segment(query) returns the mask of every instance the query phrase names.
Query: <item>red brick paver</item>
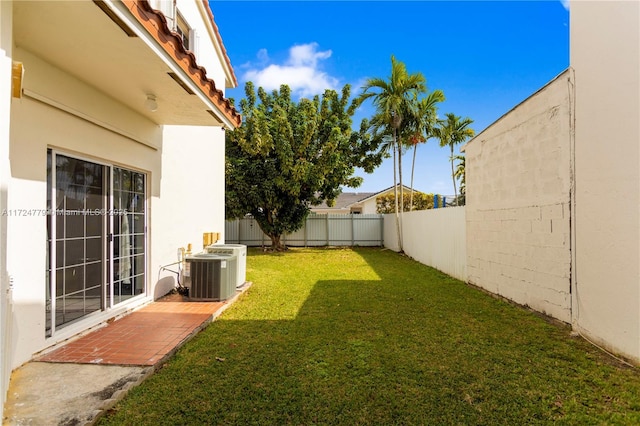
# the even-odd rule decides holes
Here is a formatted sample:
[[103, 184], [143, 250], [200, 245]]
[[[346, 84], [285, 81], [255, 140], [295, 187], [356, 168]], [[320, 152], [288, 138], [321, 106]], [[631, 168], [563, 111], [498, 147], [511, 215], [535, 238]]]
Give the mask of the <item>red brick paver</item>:
[[38, 361], [52, 362], [96, 364], [137, 365], [154, 365], [166, 358], [190, 336], [194, 334], [213, 319], [214, 314], [223, 308], [227, 302], [187, 302], [179, 295], [170, 295], [82, 337], [38, 358]]

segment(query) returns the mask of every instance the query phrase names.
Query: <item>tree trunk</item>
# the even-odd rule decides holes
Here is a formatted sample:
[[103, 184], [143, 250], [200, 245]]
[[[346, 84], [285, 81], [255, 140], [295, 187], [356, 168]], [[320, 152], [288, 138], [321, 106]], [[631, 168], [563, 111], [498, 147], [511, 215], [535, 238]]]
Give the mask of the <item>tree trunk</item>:
[[402, 238], [402, 232], [403, 230], [402, 223], [404, 208], [404, 191], [402, 175], [402, 149], [401, 142], [399, 139], [397, 143], [398, 155], [398, 172], [399, 178], [400, 200], [400, 220], [399, 224], [400, 242], [400, 252], [403, 253]]
[[451, 149], [451, 163], [452, 177], [455, 197], [454, 200], [457, 200], [457, 192], [455, 175], [454, 168], [454, 148], [453, 144], [450, 145]]
[[414, 146], [413, 156], [412, 163], [411, 172], [410, 185], [411, 189], [410, 196], [410, 205], [409, 207], [411, 212], [413, 209], [413, 204], [414, 182], [414, 177], [415, 163], [417, 147], [417, 142]]
[[398, 245], [400, 252], [403, 252], [401, 233], [400, 221], [398, 205], [398, 196], [397, 173], [396, 148], [397, 140], [396, 130], [394, 127], [393, 132], [393, 141], [394, 145], [392, 148], [393, 153], [394, 173], [394, 196], [395, 212], [397, 235], [397, 239]]
[[271, 245], [271, 250], [276, 251], [282, 251], [286, 250], [286, 246], [281, 243], [281, 235], [274, 235], [270, 234], [269, 236], [271, 240], [272, 244]]

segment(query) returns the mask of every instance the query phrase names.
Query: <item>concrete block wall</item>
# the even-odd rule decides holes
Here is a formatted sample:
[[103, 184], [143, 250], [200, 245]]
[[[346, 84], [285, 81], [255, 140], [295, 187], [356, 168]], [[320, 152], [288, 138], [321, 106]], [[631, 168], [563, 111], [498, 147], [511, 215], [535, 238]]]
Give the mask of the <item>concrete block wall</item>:
[[571, 187], [569, 75], [566, 71], [478, 135], [463, 148], [466, 155], [467, 215], [467, 274], [470, 283], [566, 322], [571, 322], [570, 191]]

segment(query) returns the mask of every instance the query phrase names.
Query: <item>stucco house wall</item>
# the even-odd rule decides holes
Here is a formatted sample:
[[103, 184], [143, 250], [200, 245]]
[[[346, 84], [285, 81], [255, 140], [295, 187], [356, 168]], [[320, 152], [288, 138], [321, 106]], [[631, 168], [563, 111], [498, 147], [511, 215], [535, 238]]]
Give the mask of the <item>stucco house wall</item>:
[[[223, 54], [224, 46], [217, 42], [215, 32], [217, 29], [214, 22], [207, 18], [208, 12], [204, 6], [202, 1], [187, 1], [181, 0], [178, 5], [180, 13], [184, 18], [190, 27], [194, 30], [197, 39], [195, 42], [197, 46], [195, 53], [198, 59], [198, 63], [206, 69], [208, 77], [217, 82], [221, 82], [217, 86], [224, 94], [226, 85], [222, 84], [227, 78], [227, 84], [235, 86], [238, 82], [234, 81], [233, 75], [229, 76], [231, 67], [224, 61], [218, 60]], [[167, 0], [156, 0], [151, 2], [154, 7], [159, 8], [161, 2]]]
[[[159, 182], [161, 171], [161, 151], [132, 141], [44, 103], [25, 97], [12, 103], [11, 110], [12, 121], [10, 150], [12, 175], [8, 200], [8, 210], [44, 210], [47, 197], [47, 148], [52, 148], [68, 154], [97, 161], [112, 162], [149, 173], [149, 180]], [[11, 249], [8, 254], [8, 267], [14, 280], [13, 301], [14, 306], [12, 367], [16, 367], [28, 360], [36, 352], [52, 344], [70, 337], [88, 326], [87, 322], [70, 325], [50, 339], [45, 338], [45, 310], [47, 222], [45, 216], [37, 214], [30, 216], [10, 216], [8, 224], [9, 232], [8, 245]], [[118, 122], [117, 116], [127, 116], [127, 121], [137, 126], [137, 134], [159, 146], [162, 142], [160, 129], [157, 125], [118, 105], [103, 94], [99, 93], [68, 75], [45, 64], [17, 49], [15, 57], [22, 61], [29, 72], [29, 79], [25, 81], [25, 90], [30, 90], [66, 104], [73, 102], [82, 111], [92, 110], [92, 106], [99, 105], [109, 122]], [[39, 70], [43, 76], [56, 74], [56, 85], [44, 84], [37, 88]], [[103, 315], [97, 315], [91, 321], [94, 325], [105, 319]], [[49, 87], [54, 88], [56, 93], [46, 93]], [[153, 195], [155, 185], [152, 183], [150, 188]], [[68, 99], [67, 93], [76, 99]]]
[[[32, 29], [57, 25], [35, 5], [27, 3], [0, 2], [0, 107], [7, 114], [0, 114], [0, 358], [0, 392], [3, 405], [11, 371], [43, 351], [165, 294], [177, 284], [175, 274], [160, 271], [161, 267], [178, 261], [178, 249], [192, 243], [194, 252], [201, 250], [203, 232], [224, 232], [224, 127], [232, 128], [240, 123], [240, 117], [215, 88], [233, 87], [236, 80], [205, 1], [179, 0], [178, 5], [200, 35], [199, 45], [207, 67], [206, 81], [199, 78], [204, 69], [193, 65], [193, 57], [180, 51], [165, 28], [157, 27], [146, 33], [136, 13], [161, 23], [156, 13], [148, 9], [147, 3], [129, 0], [124, 2], [87, 2], [77, 6], [63, 2], [42, 4], [51, 12], [68, 20], [63, 27], [82, 26], [85, 18], [107, 33], [90, 33], [113, 50], [86, 51], [113, 68], [129, 66], [139, 73], [149, 72], [149, 78], [142, 78], [135, 97], [108, 75], [96, 75], [102, 71], [76, 53], [77, 46], [37, 53], [38, 41], [46, 41], [46, 34], [34, 34]], [[106, 221], [102, 222], [101, 240], [103, 281], [101, 308], [57, 327], [47, 337], [46, 328], [47, 310], [48, 224], [63, 229], [64, 223], [50, 220], [55, 214], [47, 213], [48, 149], [51, 153], [106, 166], [104, 170], [125, 169], [145, 175], [145, 235], [134, 243], [147, 254], [140, 266], [144, 271], [144, 288], [123, 301], [107, 304], [110, 282], [108, 265], [116, 259], [107, 242], [117, 232]], [[21, 98], [11, 97], [13, 61], [22, 63], [25, 69]], [[144, 105], [145, 93], [158, 92], [158, 113]], [[99, 197], [110, 198], [114, 177], [107, 173]], [[189, 93], [166, 74], [175, 72], [194, 93]], [[48, 35], [65, 45], [70, 32]], [[112, 8], [124, 23], [111, 19], [102, 7]], [[113, 64], [112, 55], [127, 58], [131, 63]], [[137, 31], [133, 36], [122, 29], [128, 25]], [[193, 80], [181, 70], [196, 72]]]
[[571, 5], [570, 21], [571, 41], [570, 61], [575, 73], [576, 110], [575, 115], [575, 173], [576, 177], [574, 225], [575, 243], [575, 271], [573, 285], [573, 326], [584, 335], [613, 351], [640, 363], [640, 107], [640, 4], [636, 1], [613, 1], [591, 2], [573, 1]]
[[151, 266], [153, 281], [158, 280], [158, 284], [154, 291], [154, 296], [158, 297], [165, 294], [175, 286], [175, 276], [169, 273], [155, 275], [161, 266], [177, 261], [177, 249], [192, 244], [194, 251], [202, 251], [203, 232], [218, 232], [224, 242], [225, 221], [224, 198], [224, 132], [218, 127], [188, 126], [163, 126], [162, 175], [158, 183], [159, 193], [152, 201], [153, 209], [151, 242], [153, 258], [159, 261]]
[[[11, 316], [11, 309], [8, 302], [11, 298], [9, 278], [7, 266], [7, 228], [8, 216], [1, 213], [7, 210], [7, 196], [10, 177], [9, 144], [10, 114], [0, 114], [0, 349], [0, 371], [0, 417], [2, 417], [2, 408], [6, 399], [7, 389], [11, 371], [10, 362], [7, 352], [10, 336], [9, 331]], [[11, 79], [12, 62], [11, 58], [12, 40], [12, 3], [2, 1], [0, 5], [0, 111], [9, 111], [11, 103]]]
[[467, 160], [466, 181], [467, 260], [468, 282], [566, 322], [571, 321], [570, 278], [570, 191], [571, 187], [570, 164], [570, 73], [566, 71], [472, 139], [464, 148]]
[[[376, 198], [371, 198], [364, 200], [359, 206], [357, 206], [362, 208], [361, 214], [376, 214], [377, 212], [377, 205]], [[376, 196], [387, 195], [385, 194], [379, 194]]]

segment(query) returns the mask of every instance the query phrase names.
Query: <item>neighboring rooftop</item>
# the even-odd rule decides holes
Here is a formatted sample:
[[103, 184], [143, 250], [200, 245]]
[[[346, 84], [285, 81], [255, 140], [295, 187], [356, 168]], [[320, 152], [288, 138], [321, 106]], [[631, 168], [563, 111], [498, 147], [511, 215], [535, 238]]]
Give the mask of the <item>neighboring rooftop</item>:
[[343, 209], [369, 198], [379, 193], [369, 192], [343, 192], [335, 199], [335, 206], [329, 207], [325, 201], [319, 205], [312, 208], [316, 209]]
[[[319, 209], [345, 209], [355, 204], [360, 203], [393, 190], [394, 186], [392, 186], [377, 192], [343, 192], [336, 198], [334, 207], [327, 206], [326, 201], [319, 205], [312, 208], [312, 210]], [[412, 189], [403, 185], [406, 194]], [[415, 193], [420, 191], [414, 189]]]

